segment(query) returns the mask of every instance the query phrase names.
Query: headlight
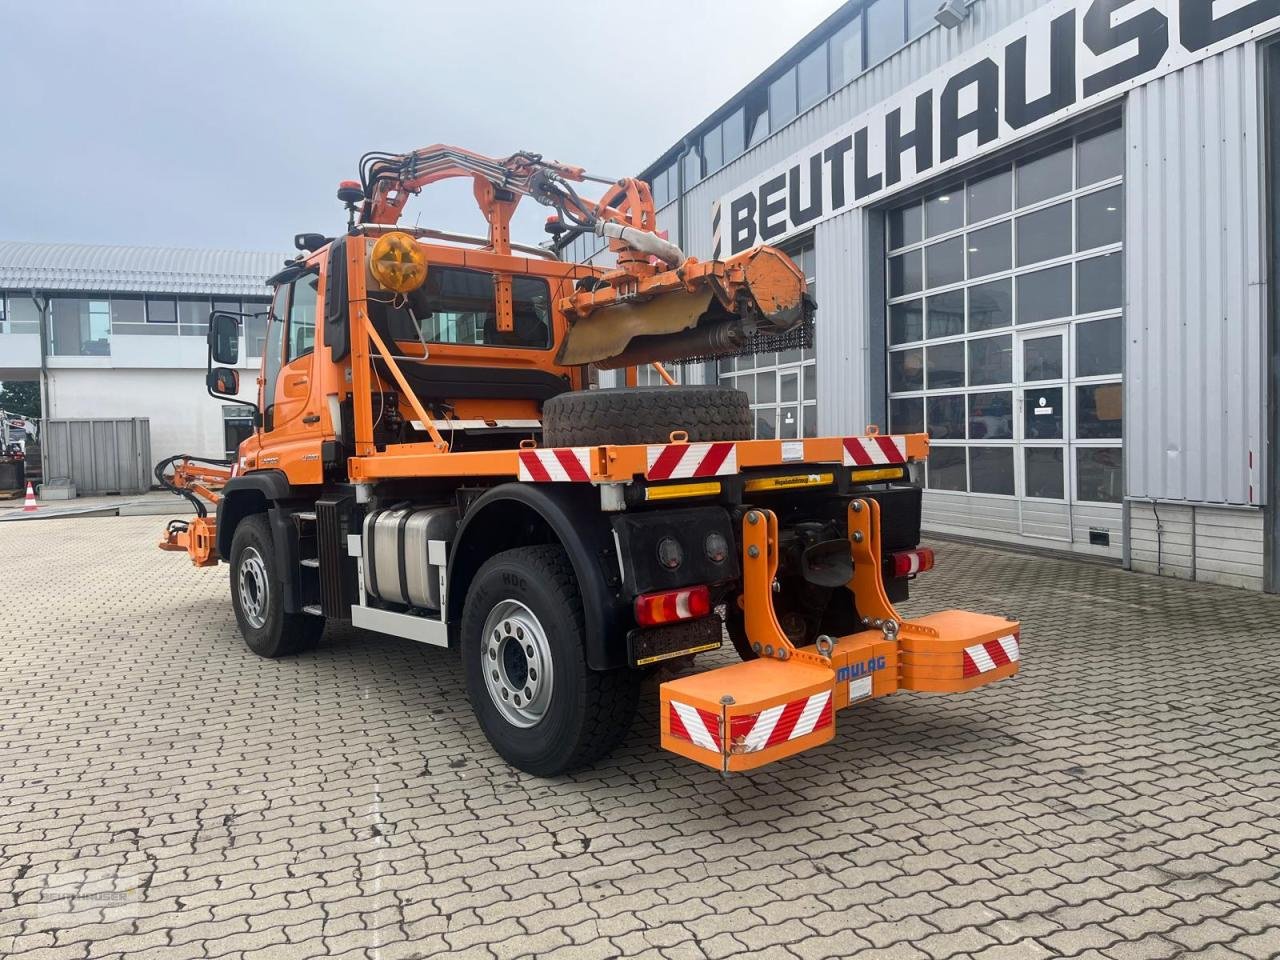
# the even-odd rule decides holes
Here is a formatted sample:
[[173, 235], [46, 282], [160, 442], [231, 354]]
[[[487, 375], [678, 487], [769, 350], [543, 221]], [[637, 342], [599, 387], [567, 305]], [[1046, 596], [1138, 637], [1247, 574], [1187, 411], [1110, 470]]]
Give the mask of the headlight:
[[680, 567], [683, 561], [683, 550], [678, 541], [671, 537], [664, 537], [657, 545], [658, 560], [661, 566], [669, 570], [674, 570]]
[[414, 238], [405, 233], [396, 231], [385, 234], [374, 243], [370, 256], [370, 271], [379, 284], [386, 289], [398, 293], [408, 293], [420, 287], [427, 277], [426, 257]]

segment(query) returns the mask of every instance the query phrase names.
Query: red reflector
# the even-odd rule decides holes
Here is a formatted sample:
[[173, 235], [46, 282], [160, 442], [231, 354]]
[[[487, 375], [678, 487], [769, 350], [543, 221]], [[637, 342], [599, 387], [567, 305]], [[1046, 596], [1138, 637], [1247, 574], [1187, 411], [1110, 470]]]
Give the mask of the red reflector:
[[914, 550], [896, 552], [892, 554], [893, 566], [893, 576], [898, 577], [904, 577], [927, 571], [934, 567], [934, 551], [930, 548], [919, 548]]
[[635, 599], [635, 616], [637, 623], [643, 626], [653, 626], [683, 620], [693, 619], [709, 615], [711, 608], [709, 590], [705, 585], [642, 595]]

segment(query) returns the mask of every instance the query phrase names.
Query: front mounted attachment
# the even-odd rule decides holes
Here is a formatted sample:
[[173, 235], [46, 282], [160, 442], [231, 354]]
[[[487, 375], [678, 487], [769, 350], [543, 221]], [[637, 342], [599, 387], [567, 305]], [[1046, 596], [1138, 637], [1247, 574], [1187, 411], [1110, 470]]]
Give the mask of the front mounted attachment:
[[796, 647], [782, 630], [773, 608], [772, 596], [778, 563], [778, 518], [769, 510], [752, 509], [743, 517], [742, 542], [743, 595], [740, 599], [748, 641], [758, 658], [663, 683], [660, 689], [660, 726], [662, 747], [725, 773], [749, 770], [823, 744], [835, 737], [835, 711], [900, 690], [961, 692], [1017, 673], [1019, 665], [1019, 624], [999, 617], [952, 610], [905, 622], [885, 594], [878, 502], [871, 499], [851, 501], [848, 513], [848, 536], [854, 571], [847, 585], [866, 630], [836, 638], [820, 635], [813, 644]]

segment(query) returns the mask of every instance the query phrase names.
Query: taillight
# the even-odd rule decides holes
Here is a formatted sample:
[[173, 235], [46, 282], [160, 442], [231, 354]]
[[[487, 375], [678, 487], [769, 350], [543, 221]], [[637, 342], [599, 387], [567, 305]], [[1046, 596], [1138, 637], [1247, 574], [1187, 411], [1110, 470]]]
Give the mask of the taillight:
[[918, 548], [913, 550], [892, 553], [893, 571], [893, 577], [904, 577], [927, 571], [934, 567], [934, 551], [929, 548]]
[[694, 619], [708, 615], [711, 609], [709, 590], [705, 585], [642, 595], [635, 599], [635, 617], [638, 624], [646, 627], [684, 620]]

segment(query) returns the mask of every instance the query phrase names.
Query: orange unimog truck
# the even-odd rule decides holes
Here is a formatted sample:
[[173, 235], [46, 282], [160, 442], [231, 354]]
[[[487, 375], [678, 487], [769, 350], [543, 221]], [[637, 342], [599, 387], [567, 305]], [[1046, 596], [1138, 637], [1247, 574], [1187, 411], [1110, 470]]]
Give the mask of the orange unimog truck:
[[[437, 145], [403, 155], [369, 154], [361, 162], [361, 180], [340, 185], [349, 223], [341, 236], [298, 235], [299, 256], [276, 275], [255, 408], [257, 428], [231, 463], [176, 457], [157, 466], [160, 482], [194, 502], [198, 517], [170, 523], [161, 547], [187, 551], [197, 565], [229, 564], [232, 608], [250, 650], [268, 658], [312, 648], [329, 620], [459, 651], [478, 724], [499, 754], [523, 771], [549, 777], [592, 763], [618, 743], [630, 727], [643, 677], [665, 661], [682, 660], [683, 675], [660, 684], [661, 746], [724, 773], [752, 769], [832, 740], [836, 711], [899, 690], [962, 692], [1017, 672], [1019, 624], [997, 617], [954, 610], [905, 621], [894, 609], [914, 577], [932, 566], [932, 552], [920, 546], [921, 491], [909, 469], [928, 454], [925, 435], [754, 439], [747, 396], [718, 386], [676, 386], [661, 364], [789, 348], [810, 342], [813, 314], [801, 271], [777, 249], [761, 246], [724, 261], [699, 262], [656, 234], [650, 189], [638, 180], [604, 181], [526, 152], [500, 160]], [[396, 226], [405, 200], [431, 182], [468, 177], [489, 229], [483, 238]], [[241, 317], [216, 311], [210, 318], [208, 388], [216, 398], [235, 398]], [[551, 207], [548, 250], [511, 242], [509, 218], [524, 195]], [[618, 261], [612, 270], [563, 261], [557, 252], [587, 232], [606, 238]], [[718, 649], [727, 633], [742, 662], [694, 673], [694, 655]], [[596, 368], [626, 370], [626, 388], [595, 389]], [[636, 388], [636, 367], [652, 363], [669, 386]], [[608, 185], [599, 201], [582, 199], [572, 185], [590, 180]]]

